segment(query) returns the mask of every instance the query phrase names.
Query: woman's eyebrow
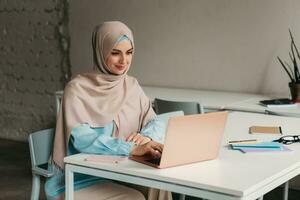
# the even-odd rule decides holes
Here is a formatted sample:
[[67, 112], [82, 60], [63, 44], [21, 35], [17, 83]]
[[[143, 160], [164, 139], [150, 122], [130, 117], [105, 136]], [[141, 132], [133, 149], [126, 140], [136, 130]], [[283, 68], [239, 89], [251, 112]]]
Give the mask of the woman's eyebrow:
[[[121, 50], [117, 49], [112, 49], [112, 51], [123, 52]], [[125, 52], [133, 50], [133, 48], [130, 49]]]

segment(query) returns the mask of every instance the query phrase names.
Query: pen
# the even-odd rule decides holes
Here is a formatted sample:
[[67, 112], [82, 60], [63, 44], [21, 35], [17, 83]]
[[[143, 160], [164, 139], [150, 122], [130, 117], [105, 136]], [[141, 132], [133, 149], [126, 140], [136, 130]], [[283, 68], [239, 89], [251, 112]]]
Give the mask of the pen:
[[256, 139], [248, 139], [246, 140], [239, 140], [229, 141], [229, 144], [238, 143], [254, 143], [259, 141]]

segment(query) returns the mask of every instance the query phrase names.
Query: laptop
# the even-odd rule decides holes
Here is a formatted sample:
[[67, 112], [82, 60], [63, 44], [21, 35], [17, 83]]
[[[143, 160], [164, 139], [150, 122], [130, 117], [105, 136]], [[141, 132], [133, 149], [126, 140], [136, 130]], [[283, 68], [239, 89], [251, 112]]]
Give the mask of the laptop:
[[163, 151], [160, 158], [155, 158], [147, 156], [130, 156], [129, 159], [157, 168], [166, 168], [214, 159], [218, 156], [228, 115], [228, 111], [224, 111], [220, 112], [216, 112], [203, 114], [190, 115], [173, 117], [169, 118]]

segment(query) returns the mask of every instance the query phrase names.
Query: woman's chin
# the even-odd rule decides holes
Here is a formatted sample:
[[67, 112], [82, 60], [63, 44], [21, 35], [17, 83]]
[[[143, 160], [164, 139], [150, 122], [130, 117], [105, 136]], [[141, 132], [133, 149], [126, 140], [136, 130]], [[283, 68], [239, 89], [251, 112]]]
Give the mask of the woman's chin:
[[115, 70], [114, 69], [113, 74], [117, 75], [121, 75], [125, 73], [126, 70]]
[[122, 68], [124, 69], [116, 69], [115, 68], [114, 73], [120, 75], [125, 73], [126, 69], [127, 68]]

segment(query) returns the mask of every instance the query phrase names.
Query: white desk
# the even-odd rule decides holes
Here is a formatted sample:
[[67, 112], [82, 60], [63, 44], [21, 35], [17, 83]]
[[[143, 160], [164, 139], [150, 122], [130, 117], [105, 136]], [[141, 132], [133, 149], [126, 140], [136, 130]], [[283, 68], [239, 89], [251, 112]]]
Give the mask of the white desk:
[[208, 199], [223, 200], [251, 200], [256, 199], [299, 174], [300, 174], [300, 144], [295, 144], [288, 146], [294, 151], [290, 152], [280, 152], [248, 154], [244, 154], [238, 151], [229, 150], [226, 145], [228, 140], [258, 138], [271, 140], [275, 136], [253, 135], [248, 134], [248, 127], [252, 125], [281, 125], [284, 133], [300, 133], [300, 119], [243, 112], [232, 112], [229, 116], [223, 141], [223, 145], [218, 159], [214, 160], [187, 165], [164, 169], [155, 169], [151, 167], [128, 160], [117, 164], [99, 163], [93, 163], [84, 161], [85, 155], [79, 154], [65, 158], [66, 168], [66, 198], [72, 200], [73, 198], [73, 173], [75, 172], [93, 175], [126, 182], [133, 183], [150, 187], [158, 188]]
[[187, 89], [163, 88], [159, 87], [153, 87], [143, 86], [142, 88], [148, 97], [152, 100], [155, 98], [159, 98], [177, 101], [193, 101], [201, 103], [206, 109], [212, 109], [216, 110], [225, 109], [229, 105], [251, 99], [256, 98], [262, 100], [268, 98], [268, 97], [261, 95], [242, 93], [227, 92], [217, 91], [199, 90]]
[[280, 108], [268, 108], [258, 104], [258, 102], [262, 99], [258, 98], [253, 98], [244, 101], [238, 102], [236, 102], [230, 105], [225, 106], [225, 109], [228, 110], [233, 110], [238, 111], [249, 112], [264, 113], [276, 115], [294, 117], [300, 117], [300, 106], [298, 103], [297, 107], [285, 108], [284, 107]]
[[265, 113], [284, 116], [300, 117], [300, 106], [297, 108], [284, 108], [270, 109], [258, 104], [259, 101], [268, 99], [277, 98], [273, 96], [261, 95], [257, 94], [237, 93], [231, 92], [211, 91], [201, 90], [181, 89], [167, 88], [151, 87], [143, 86], [143, 89], [148, 97], [152, 100], [155, 98], [160, 98], [169, 100], [180, 101], [193, 101], [198, 102], [203, 105], [205, 110], [222, 110], [220, 109], [248, 112]]

